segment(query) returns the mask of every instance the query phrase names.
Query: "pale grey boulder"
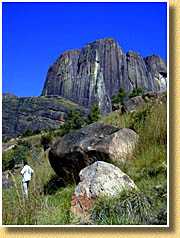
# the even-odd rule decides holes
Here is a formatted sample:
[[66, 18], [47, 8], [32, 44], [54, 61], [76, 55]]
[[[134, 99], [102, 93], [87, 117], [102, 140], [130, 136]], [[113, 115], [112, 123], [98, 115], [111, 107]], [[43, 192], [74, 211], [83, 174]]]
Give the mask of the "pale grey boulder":
[[117, 167], [111, 164], [102, 161], [98, 161], [80, 171], [80, 183], [76, 186], [75, 191], [72, 197], [71, 206], [71, 210], [74, 215], [79, 217], [84, 220], [89, 216], [90, 210], [97, 199], [103, 196], [114, 197], [124, 191], [128, 191], [133, 189], [137, 189], [137, 187], [131, 178]]

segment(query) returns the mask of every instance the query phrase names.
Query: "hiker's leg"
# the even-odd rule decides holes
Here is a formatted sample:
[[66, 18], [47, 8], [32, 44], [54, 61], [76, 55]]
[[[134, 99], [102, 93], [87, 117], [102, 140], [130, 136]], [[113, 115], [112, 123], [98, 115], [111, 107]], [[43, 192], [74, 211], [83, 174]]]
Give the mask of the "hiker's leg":
[[28, 191], [27, 182], [23, 182], [23, 191], [25, 196], [28, 197]]
[[29, 187], [29, 181], [25, 182], [27, 183], [27, 190]]

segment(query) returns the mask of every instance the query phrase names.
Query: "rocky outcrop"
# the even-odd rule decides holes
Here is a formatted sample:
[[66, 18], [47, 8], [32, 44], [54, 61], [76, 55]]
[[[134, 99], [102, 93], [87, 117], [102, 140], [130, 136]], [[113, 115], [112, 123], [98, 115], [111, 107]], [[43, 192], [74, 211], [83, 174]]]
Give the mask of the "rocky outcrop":
[[24, 133], [28, 130], [33, 132], [42, 130], [47, 129], [51, 129], [59, 128], [60, 125], [63, 124], [67, 117], [67, 115], [70, 109], [75, 109], [84, 112], [84, 109], [76, 104], [68, 100], [66, 100], [60, 97], [43, 97], [45, 96], [39, 97], [17, 97], [13, 95], [5, 94], [2, 101], [2, 131], [3, 139], [15, 137]]
[[49, 69], [44, 87], [41, 95], [59, 95], [76, 102], [83, 106], [90, 107], [94, 102], [98, 103], [102, 113], [106, 113], [110, 112], [112, 108], [110, 98], [118, 92], [119, 88], [123, 88], [126, 92], [130, 92], [135, 88], [142, 88], [146, 91], [161, 91], [166, 90], [166, 75], [167, 77], [166, 65], [160, 57], [155, 55], [144, 58], [136, 52], [129, 51], [126, 55], [116, 41], [110, 38], [105, 38], [88, 44], [83, 48], [79, 50], [74, 50], [63, 53]]
[[115, 160], [123, 161], [131, 156], [137, 142], [138, 136], [133, 130], [125, 128], [121, 129], [114, 127], [110, 125], [106, 125], [102, 123], [94, 123], [77, 131], [69, 133], [63, 137], [58, 139], [54, 144], [49, 152], [49, 157], [50, 163], [52, 167], [59, 176], [63, 178], [65, 182], [73, 181], [78, 182], [79, 180], [79, 172], [85, 167], [93, 163], [98, 160], [105, 161], [117, 161]]
[[124, 173], [117, 167], [111, 164], [102, 161], [98, 161], [80, 171], [80, 181], [76, 188], [74, 193], [72, 197], [71, 206], [71, 210], [74, 215], [77, 216], [83, 220], [87, 220], [88, 215], [90, 214], [90, 210], [97, 198], [101, 196], [105, 196], [114, 197], [123, 191], [128, 190], [137, 189], [135, 183], [131, 180], [129, 176]]
[[4, 171], [6, 172], [2, 172], [2, 187], [3, 189], [7, 189], [13, 186], [13, 182], [11, 178], [10, 177], [9, 171]]
[[132, 98], [131, 98], [128, 100], [124, 102], [124, 110], [127, 112], [131, 112], [138, 109], [138, 108], [142, 107], [145, 103], [145, 101], [142, 96], [137, 96]]

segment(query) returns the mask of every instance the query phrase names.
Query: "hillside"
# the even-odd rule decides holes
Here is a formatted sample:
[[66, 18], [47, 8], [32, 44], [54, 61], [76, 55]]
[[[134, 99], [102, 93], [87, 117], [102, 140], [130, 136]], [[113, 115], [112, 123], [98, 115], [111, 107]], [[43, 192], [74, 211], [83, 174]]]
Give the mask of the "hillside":
[[[167, 70], [165, 62], [158, 56], [154, 55], [145, 58], [136, 52], [129, 51], [125, 53], [113, 38], [105, 38], [89, 43], [81, 49], [63, 52], [48, 71], [41, 96], [33, 97], [20, 97], [10, 94], [3, 94], [2, 120], [3, 152], [2, 158], [3, 216], [3, 224], [28, 225], [61, 225], [65, 224], [112, 225], [167, 225], [167, 81]], [[30, 185], [29, 197], [23, 196], [20, 170], [27, 161], [35, 171]]]
[[82, 107], [75, 103], [61, 97], [50, 96], [32, 97], [17, 97], [13, 95], [5, 94], [3, 95], [2, 114], [2, 135], [4, 140], [23, 135], [30, 135], [39, 133], [43, 130], [56, 129], [60, 127], [68, 117], [68, 113], [72, 110], [76, 110], [85, 115], [86, 110]]
[[[128, 112], [123, 114], [119, 111], [115, 111], [108, 115], [100, 118], [100, 121], [113, 126], [131, 128], [137, 132], [140, 138], [133, 155], [132, 159], [128, 159], [125, 163], [114, 162], [114, 164], [131, 177], [138, 187], [141, 193], [124, 195], [122, 194], [113, 199], [105, 198], [99, 198], [94, 205], [92, 212], [92, 219], [91, 224], [154, 224], [152, 225], [166, 224], [167, 210], [167, 189], [166, 146], [167, 142], [166, 119], [166, 102], [154, 100], [156, 101], [147, 103], [132, 112]], [[71, 224], [80, 224], [80, 222], [73, 217], [71, 211], [71, 198], [75, 188], [76, 184], [62, 184], [62, 180], [57, 176], [50, 166], [47, 154], [48, 151], [44, 152], [43, 147], [39, 140], [34, 136], [25, 138], [19, 141], [16, 148], [6, 151], [3, 156], [3, 160], [11, 158], [17, 154], [22, 156], [17, 162], [17, 166], [13, 169], [4, 171], [3, 200], [3, 224], [35, 224], [42, 225]], [[35, 171], [35, 175], [30, 186], [30, 198], [26, 204], [22, 197], [20, 172], [21, 160], [26, 158]], [[137, 207], [131, 211], [130, 215], [128, 212], [128, 206], [123, 206], [127, 203]], [[126, 214], [123, 219], [122, 214]]]

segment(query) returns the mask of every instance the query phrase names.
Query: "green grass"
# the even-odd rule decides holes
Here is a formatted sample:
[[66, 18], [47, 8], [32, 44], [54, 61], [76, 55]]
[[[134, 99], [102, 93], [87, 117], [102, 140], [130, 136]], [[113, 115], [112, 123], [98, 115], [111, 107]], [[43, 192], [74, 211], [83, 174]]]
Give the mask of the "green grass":
[[[55, 102], [55, 103], [59, 103], [64, 106], [68, 108], [69, 109], [74, 110], [78, 108], [81, 108], [78, 104], [74, 102], [67, 99], [65, 99], [61, 97], [50, 97], [52, 101], [52, 103]], [[41, 96], [41, 98], [43, 97], [45, 101], [46, 100], [49, 100], [49, 97], [48, 96]]]
[[[143, 195], [139, 197], [139, 192], [135, 195], [130, 194], [124, 197], [121, 193], [116, 199], [104, 198], [100, 198], [96, 203], [92, 211], [94, 222], [96, 224], [118, 224], [122, 225], [127, 224], [166, 224], [167, 208], [167, 163], [166, 159], [167, 157], [166, 150], [167, 146], [166, 144], [167, 140], [166, 135], [167, 135], [166, 126], [166, 104], [156, 104], [152, 105], [147, 105], [136, 112], [127, 114], [120, 115], [117, 111], [102, 119], [103, 122], [120, 127], [129, 127], [135, 130], [139, 135], [139, 142], [133, 154], [133, 158], [128, 160], [124, 163], [116, 160], [115, 165], [121, 168], [123, 172], [127, 173], [133, 180]], [[146, 215], [142, 215], [142, 220], [140, 210], [137, 217], [133, 217], [137, 210], [133, 209], [130, 213], [127, 203], [131, 203], [131, 196], [138, 196], [139, 199], [139, 209], [144, 204], [143, 199], [149, 202], [150, 205], [146, 204], [149, 210], [147, 219], [145, 219]], [[126, 206], [122, 205], [126, 202], [127, 202]]]
[[92, 213], [92, 218], [98, 225], [105, 224], [114, 225], [118, 224], [127, 225], [150, 224], [153, 218], [151, 204], [147, 198], [143, 193], [135, 191], [124, 191], [114, 198], [103, 197], [99, 198], [95, 205], [93, 210]]
[[[101, 121], [121, 128], [125, 127], [134, 129], [139, 135], [139, 142], [134, 152], [133, 157], [125, 162], [117, 161], [115, 163], [122, 171], [128, 174], [138, 187], [138, 192], [133, 191], [121, 193], [116, 198], [100, 197], [97, 201], [92, 209], [92, 220], [93, 224], [118, 224], [122, 225], [129, 224], [166, 224], [167, 198], [167, 189], [166, 146], [167, 141], [166, 138], [166, 104], [148, 104], [136, 112], [121, 115], [117, 112], [114, 112], [105, 117], [101, 118]], [[22, 196], [20, 169], [15, 171], [11, 176], [15, 185], [8, 189], [3, 189], [3, 201], [2, 205], [3, 211], [3, 224], [12, 224], [19, 225], [28, 224], [49, 225], [72, 224], [73, 222], [70, 211], [70, 203], [72, 194], [75, 186], [68, 186], [65, 188], [59, 188], [51, 194], [44, 193], [44, 188], [55, 175], [49, 163], [47, 153], [44, 153], [40, 141], [40, 135], [23, 139], [23, 141], [30, 143], [39, 156], [36, 160], [32, 158], [32, 146], [26, 155], [28, 161], [35, 171], [33, 178], [30, 185], [30, 193], [29, 200], [25, 201]], [[3, 155], [3, 159], [11, 158], [10, 150], [6, 156]]]
[[49, 225], [57, 225], [61, 224], [62, 225], [71, 223], [71, 215], [70, 211], [72, 192], [73, 194], [75, 186], [68, 186], [65, 188], [59, 189], [59, 191], [54, 195], [49, 195], [44, 198], [45, 209], [43, 209], [38, 213], [37, 218], [38, 224]]
[[36, 224], [40, 225], [47, 224], [70, 224], [70, 204], [71, 198], [74, 188], [72, 185], [65, 188], [62, 188], [52, 195], [44, 194], [44, 185], [48, 183], [51, 178], [55, 175], [48, 161], [47, 154], [44, 154], [43, 158], [38, 161], [34, 161], [29, 157], [27, 158], [30, 164], [34, 170], [34, 174], [30, 184], [29, 194], [29, 198], [27, 200], [23, 198], [22, 192], [22, 188], [20, 170], [17, 170], [14, 174], [10, 172], [10, 176], [15, 185], [8, 189], [3, 189], [3, 224], [10, 225], [32, 225]]

